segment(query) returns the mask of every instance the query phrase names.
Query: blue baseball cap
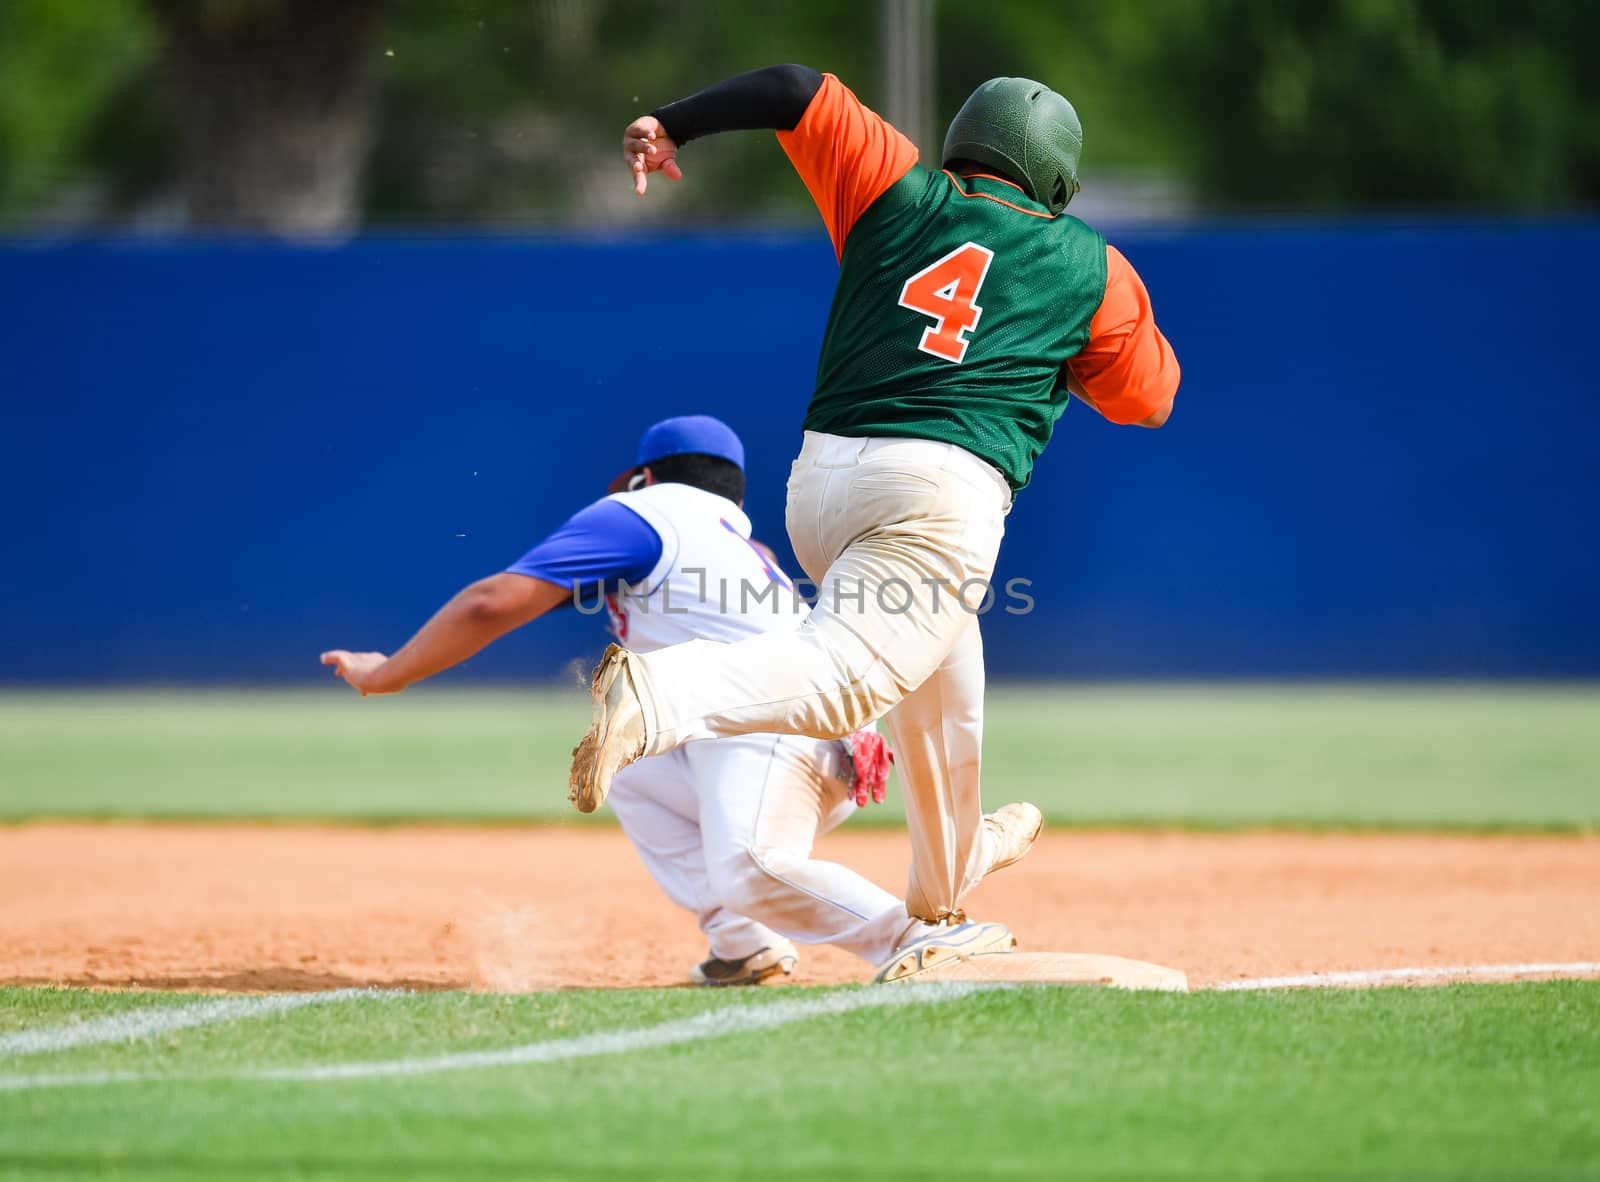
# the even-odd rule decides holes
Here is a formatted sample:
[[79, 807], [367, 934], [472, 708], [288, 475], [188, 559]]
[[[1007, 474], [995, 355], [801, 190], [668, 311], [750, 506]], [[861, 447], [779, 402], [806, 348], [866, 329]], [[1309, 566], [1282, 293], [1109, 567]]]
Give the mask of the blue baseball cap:
[[724, 423], [714, 417], [703, 415], [687, 415], [662, 420], [647, 428], [640, 440], [634, 465], [617, 476], [607, 490], [612, 493], [626, 490], [631, 479], [650, 464], [672, 456], [687, 454], [704, 454], [728, 460], [744, 471], [744, 448], [737, 434]]

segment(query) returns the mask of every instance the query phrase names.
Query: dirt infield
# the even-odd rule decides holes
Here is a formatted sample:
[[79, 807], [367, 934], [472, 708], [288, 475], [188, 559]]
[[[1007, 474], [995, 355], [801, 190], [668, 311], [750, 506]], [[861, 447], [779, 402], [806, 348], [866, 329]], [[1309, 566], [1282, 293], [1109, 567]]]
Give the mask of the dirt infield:
[[[518, 990], [581, 986], [678, 985], [705, 949], [692, 920], [660, 895], [617, 830], [37, 824], [0, 830], [0, 983], [266, 991], [369, 986]], [[969, 912], [1010, 922], [1025, 948], [1112, 953], [1185, 968], [1196, 985], [1267, 975], [1400, 966], [1600, 960], [1600, 838], [1047, 833], [1027, 860], [986, 883], [969, 901]], [[862, 870], [892, 889], [902, 881], [908, 848], [900, 832], [857, 831], [832, 835], [818, 851]], [[807, 950], [796, 983], [863, 980], [867, 966], [834, 949]]]

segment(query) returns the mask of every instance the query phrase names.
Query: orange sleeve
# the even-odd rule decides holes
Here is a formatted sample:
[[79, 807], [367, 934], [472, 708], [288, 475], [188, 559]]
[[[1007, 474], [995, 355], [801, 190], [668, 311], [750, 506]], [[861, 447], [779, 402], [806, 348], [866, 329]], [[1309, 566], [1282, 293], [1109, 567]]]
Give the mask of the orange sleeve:
[[806, 185], [825, 222], [837, 255], [841, 255], [850, 230], [868, 207], [917, 163], [918, 151], [908, 138], [863, 104], [833, 74], [824, 74], [823, 82], [793, 131], [777, 131], [777, 138]]
[[1146, 286], [1119, 250], [1107, 245], [1107, 286], [1102, 303], [1090, 323], [1090, 340], [1083, 350], [1068, 361], [1069, 373], [1106, 419], [1119, 424], [1134, 424], [1169, 406], [1180, 382], [1180, 369], [1172, 348], [1156, 326]]

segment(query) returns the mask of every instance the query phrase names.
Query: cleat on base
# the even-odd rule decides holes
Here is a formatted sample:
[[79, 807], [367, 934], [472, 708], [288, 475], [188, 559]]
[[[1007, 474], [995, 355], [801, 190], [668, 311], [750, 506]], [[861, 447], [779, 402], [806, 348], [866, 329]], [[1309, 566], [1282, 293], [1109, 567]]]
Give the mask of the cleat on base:
[[906, 981], [945, 966], [980, 956], [1011, 953], [1018, 945], [1015, 937], [1007, 925], [993, 922], [983, 923], [967, 921], [951, 925], [942, 925], [901, 947], [889, 961], [882, 966], [874, 978], [875, 984]]

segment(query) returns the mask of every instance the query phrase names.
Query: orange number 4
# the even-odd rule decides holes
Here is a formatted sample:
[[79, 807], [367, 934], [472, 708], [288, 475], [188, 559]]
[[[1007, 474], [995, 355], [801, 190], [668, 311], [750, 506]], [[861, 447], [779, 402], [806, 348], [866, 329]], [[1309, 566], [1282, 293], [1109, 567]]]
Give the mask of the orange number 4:
[[982, 310], [975, 301], [994, 256], [991, 250], [969, 241], [911, 277], [903, 285], [898, 304], [934, 319], [936, 323], [924, 330], [918, 349], [948, 362], [961, 363], [969, 345], [966, 336], [978, 323]]

